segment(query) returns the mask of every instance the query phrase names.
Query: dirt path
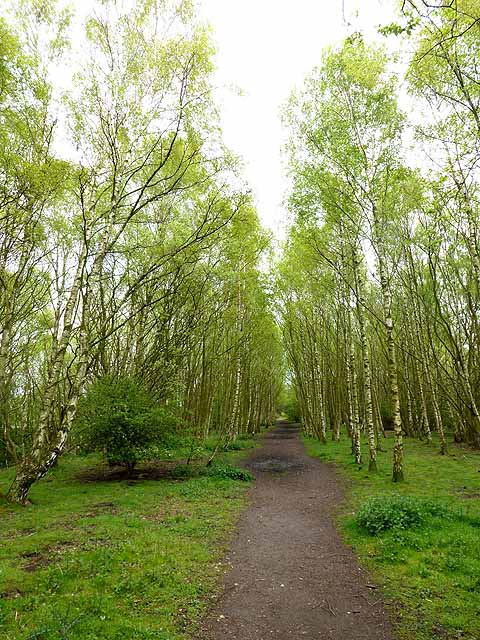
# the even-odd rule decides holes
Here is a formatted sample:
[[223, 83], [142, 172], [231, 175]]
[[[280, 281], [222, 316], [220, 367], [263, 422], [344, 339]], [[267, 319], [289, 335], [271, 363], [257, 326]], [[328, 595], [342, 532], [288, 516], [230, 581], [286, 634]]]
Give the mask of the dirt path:
[[263, 446], [254, 452], [246, 464], [258, 477], [249, 509], [243, 515], [228, 557], [231, 569], [225, 577], [223, 593], [205, 621], [203, 630], [196, 640], [320, 640], [390, 640], [392, 635], [378, 591], [368, 587], [368, 578], [360, 568], [352, 551], [344, 545], [332, 523], [332, 513], [343, 494], [332, 468], [307, 456], [294, 425], [279, 423], [278, 427], [266, 435]]

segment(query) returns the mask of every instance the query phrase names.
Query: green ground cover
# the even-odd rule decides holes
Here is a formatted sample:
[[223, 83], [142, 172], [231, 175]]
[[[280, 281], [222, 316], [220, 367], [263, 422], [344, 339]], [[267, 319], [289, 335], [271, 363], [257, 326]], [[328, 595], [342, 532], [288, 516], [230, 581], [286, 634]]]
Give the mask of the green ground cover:
[[[480, 454], [451, 444], [449, 456], [442, 457], [435, 446], [411, 440], [405, 441], [405, 462], [406, 482], [394, 485], [391, 480], [391, 452], [393, 440], [388, 438], [381, 444], [387, 451], [378, 453], [378, 474], [369, 473], [366, 466], [359, 469], [352, 460], [349, 440], [343, 435], [341, 442], [323, 445], [316, 440], [305, 438], [308, 454], [336, 463], [337, 468], [346, 480], [347, 498], [339, 512], [339, 525], [347, 542], [353, 546], [363, 563], [367, 565], [373, 577], [383, 589], [397, 625], [399, 637], [406, 640], [449, 640], [453, 639], [476, 640], [480, 639]], [[400, 518], [399, 525], [374, 535], [368, 533], [359, 524], [369, 522], [374, 525], [397, 517], [400, 506], [405, 503], [415, 506], [413, 524]], [[413, 497], [405, 502], [404, 496]]]
[[[31, 492], [32, 506], [24, 508], [8, 506], [0, 497], [0, 637], [10, 640], [149, 640], [179, 640], [190, 636], [223, 570], [221, 561], [228, 538], [245, 503], [248, 483], [225, 478], [225, 464], [235, 464], [253, 442], [241, 441], [223, 458], [220, 475], [155, 480], [81, 481], [78, 475], [99, 464], [96, 457], [65, 456], [48, 477], [34, 486]], [[7, 489], [13, 472], [5, 470], [0, 472], [0, 494]], [[181, 457], [178, 451], [169, 458]]]

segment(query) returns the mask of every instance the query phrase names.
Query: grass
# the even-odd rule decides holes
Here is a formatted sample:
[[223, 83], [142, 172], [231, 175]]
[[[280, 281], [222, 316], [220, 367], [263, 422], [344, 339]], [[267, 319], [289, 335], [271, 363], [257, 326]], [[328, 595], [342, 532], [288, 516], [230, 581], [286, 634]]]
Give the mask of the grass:
[[[64, 457], [50, 475], [31, 489], [32, 507], [11, 507], [0, 500], [0, 638], [11, 640], [180, 640], [191, 636], [224, 569], [221, 561], [228, 538], [245, 503], [248, 484], [223, 477], [202, 476], [179, 480], [167, 479], [154, 481], [80, 482], [77, 475], [98, 462], [97, 457]], [[0, 493], [5, 492], [13, 473], [4, 469], [0, 474]], [[223, 463], [235, 463], [245, 453], [235, 451], [224, 455]]]
[[[381, 444], [387, 451], [378, 454], [378, 473], [369, 473], [366, 466], [359, 469], [352, 460], [349, 440], [345, 437], [338, 443], [330, 442], [324, 445], [313, 439], [305, 439], [308, 454], [333, 462], [347, 481], [347, 499], [339, 514], [339, 524], [346, 541], [351, 544], [383, 589], [392, 610], [399, 638], [406, 640], [451, 640], [459, 638], [466, 640], [479, 640], [480, 634], [480, 454], [451, 444], [449, 456], [440, 456], [436, 447], [408, 439], [405, 443], [405, 482], [397, 484], [391, 482], [391, 453], [393, 440], [389, 438]], [[421, 509], [425, 503], [433, 513], [424, 513], [418, 526], [395, 526], [376, 535], [370, 535], [358, 524], [356, 514], [372, 507], [378, 510], [379, 500], [371, 504], [372, 499], [379, 498], [388, 503], [402, 502], [406, 495]], [[367, 456], [366, 443], [363, 450]], [[437, 507], [431, 510], [432, 503]]]

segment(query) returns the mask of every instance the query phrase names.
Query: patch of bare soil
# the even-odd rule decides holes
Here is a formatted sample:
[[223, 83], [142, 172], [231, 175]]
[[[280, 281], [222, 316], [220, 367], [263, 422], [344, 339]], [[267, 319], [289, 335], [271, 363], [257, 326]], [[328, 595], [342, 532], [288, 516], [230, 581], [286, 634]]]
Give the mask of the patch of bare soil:
[[24, 553], [20, 557], [27, 561], [20, 567], [27, 572], [33, 572], [51, 565], [59, 561], [65, 553], [73, 551], [85, 551], [94, 550], [103, 547], [112, 546], [111, 540], [106, 538], [97, 538], [93, 537], [81, 543], [70, 541], [63, 541], [56, 544], [45, 547], [37, 551]]
[[295, 470], [295, 471], [304, 470], [306, 467], [305, 463], [291, 456], [273, 457], [267, 454], [267, 455], [251, 461], [245, 465], [248, 468], [253, 471], [276, 472], [283, 472]]
[[125, 467], [117, 466], [110, 467], [106, 465], [91, 468], [84, 470], [77, 475], [77, 479], [82, 482], [96, 482], [127, 481], [130, 483], [134, 483], [145, 480], [160, 480], [171, 479], [171, 474], [172, 468], [178, 464], [178, 461], [174, 462], [159, 462], [143, 465], [136, 468], [129, 472]]
[[36, 530], [32, 528], [23, 529], [11, 531], [7, 531], [1, 535], [0, 536], [0, 541], [5, 540], [11, 540], [17, 538], [23, 537], [27, 537], [35, 534]]
[[65, 541], [45, 548], [40, 551], [31, 552], [22, 554], [21, 558], [28, 561], [22, 565], [23, 571], [32, 572], [46, 567], [53, 563], [62, 555], [67, 551], [77, 548], [77, 545], [73, 542], [69, 541]]
[[457, 497], [458, 497], [469, 500], [470, 499], [479, 499], [480, 497], [480, 491], [472, 490], [464, 486], [456, 490]]
[[99, 502], [97, 503], [93, 503], [88, 511], [77, 514], [77, 519], [88, 517], [96, 517], [102, 514], [106, 513], [110, 514], [114, 514], [118, 513], [118, 509], [114, 502]]
[[0, 593], [0, 599], [8, 600], [9, 599], [15, 599], [21, 597], [23, 597], [23, 593], [19, 590], [15, 588], [16, 589], [7, 590], [3, 592]]
[[241, 518], [240, 525], [226, 561], [229, 568], [224, 579], [223, 591], [204, 622], [195, 640], [392, 640], [391, 628], [379, 593], [359, 565], [353, 551], [343, 543], [333, 523], [333, 515], [343, 496], [340, 483], [331, 467], [307, 456], [298, 436], [298, 426], [280, 422], [278, 427], [265, 436], [262, 447], [256, 450], [245, 464], [256, 474], [256, 484], [252, 491], [250, 505]]
[[43, 554], [39, 552], [32, 552], [28, 553], [22, 554], [22, 558], [26, 559], [28, 561], [22, 565], [22, 570], [29, 572], [33, 572], [37, 570], [48, 566], [52, 561], [48, 556]]

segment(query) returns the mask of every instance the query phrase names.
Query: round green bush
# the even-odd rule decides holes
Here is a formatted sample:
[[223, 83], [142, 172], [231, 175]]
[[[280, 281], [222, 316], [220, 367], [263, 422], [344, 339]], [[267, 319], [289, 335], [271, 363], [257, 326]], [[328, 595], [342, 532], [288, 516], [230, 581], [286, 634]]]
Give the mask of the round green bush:
[[160, 443], [164, 437], [175, 429], [175, 418], [162, 407], [156, 406], [139, 382], [130, 378], [115, 378], [105, 376], [93, 383], [80, 403], [77, 421], [80, 445], [84, 451], [99, 451], [103, 453], [110, 464], [124, 465], [131, 473], [137, 462], [150, 458], [151, 448]]

